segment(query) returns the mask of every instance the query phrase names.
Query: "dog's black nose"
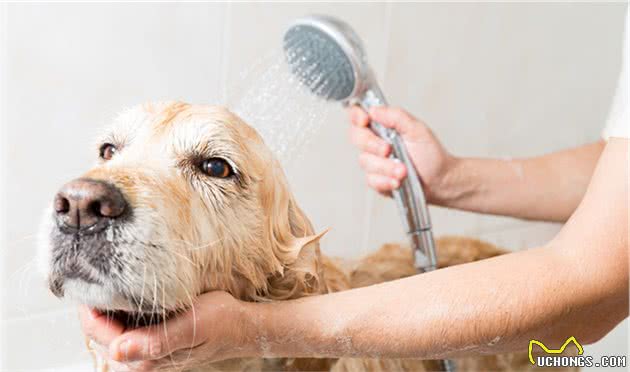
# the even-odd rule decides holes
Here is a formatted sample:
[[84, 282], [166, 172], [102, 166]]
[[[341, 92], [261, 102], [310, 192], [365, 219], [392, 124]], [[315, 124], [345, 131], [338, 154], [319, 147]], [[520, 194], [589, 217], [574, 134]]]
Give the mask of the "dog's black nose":
[[87, 229], [102, 221], [109, 219], [114, 219], [121, 216], [127, 207], [127, 204], [121, 192], [114, 186], [108, 183], [102, 181], [89, 179], [76, 179], [63, 186], [56, 196], [54, 202], [54, 208], [57, 216], [65, 226], [79, 231]]

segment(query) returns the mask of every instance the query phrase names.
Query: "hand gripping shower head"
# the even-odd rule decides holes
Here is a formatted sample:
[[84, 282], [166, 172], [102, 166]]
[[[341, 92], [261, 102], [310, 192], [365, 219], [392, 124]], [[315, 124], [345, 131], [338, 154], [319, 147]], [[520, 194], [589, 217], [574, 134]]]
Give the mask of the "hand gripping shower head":
[[[345, 23], [332, 17], [315, 15], [294, 20], [284, 35], [284, 49], [289, 67], [299, 80], [315, 94], [328, 100], [340, 101], [346, 104], [358, 104], [366, 110], [374, 106], [386, 105], [386, 101], [369, 66], [361, 41], [355, 32]], [[430, 271], [436, 269], [437, 261], [428, 210], [421, 183], [404, 145], [397, 132], [372, 121], [369, 126], [376, 134], [392, 144], [392, 153], [390, 157], [400, 160], [406, 166], [408, 175], [399, 188], [393, 192], [407, 233], [411, 241], [416, 268], [422, 272]], [[446, 371], [454, 371], [455, 367], [453, 361], [443, 360], [443, 366]]]
[[[346, 104], [358, 104], [366, 110], [373, 106], [386, 105], [386, 101], [367, 62], [366, 56], [359, 37], [347, 24], [331, 17], [318, 15], [301, 18], [293, 22], [284, 35], [284, 48], [288, 63], [292, 71], [304, 85], [317, 95], [329, 100], [340, 101]], [[372, 121], [369, 126], [376, 134], [391, 143], [393, 149], [391, 157], [399, 160], [405, 164], [408, 175], [399, 188], [393, 192], [407, 233], [411, 240], [417, 269], [421, 271], [430, 271], [436, 268], [437, 262], [429, 215], [421, 183], [402, 141], [397, 132]]]

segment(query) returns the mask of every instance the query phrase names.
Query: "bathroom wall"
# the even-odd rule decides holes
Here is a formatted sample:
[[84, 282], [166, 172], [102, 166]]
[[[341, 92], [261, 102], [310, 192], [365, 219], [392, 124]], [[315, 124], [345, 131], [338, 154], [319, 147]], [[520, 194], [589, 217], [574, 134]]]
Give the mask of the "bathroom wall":
[[[364, 4], [271, 4], [249, 3], [221, 4], [0, 4], [0, 160], [0, 283], [2, 296], [0, 342], [4, 341], [0, 370], [85, 370], [88, 361], [73, 307], [50, 296], [34, 267], [37, 228], [43, 209], [61, 184], [88, 167], [96, 156], [91, 140], [95, 134], [120, 108], [149, 100], [179, 99], [194, 102], [218, 102], [249, 66], [279, 47], [283, 30], [294, 17], [311, 13], [330, 13], [347, 20], [364, 39], [370, 60], [391, 103], [406, 108], [426, 121], [453, 154], [468, 156], [517, 157], [544, 153], [597, 140], [609, 106], [620, 65], [620, 45], [625, 4], [503, 4], [491, 3], [437, 4], [429, 3], [407, 4], [378, 3]], [[353, 257], [377, 248], [382, 242], [403, 240], [394, 204], [367, 189], [357, 161], [357, 152], [348, 144], [346, 119], [341, 108], [335, 107], [305, 148], [297, 164], [293, 163], [288, 170], [297, 199], [318, 228], [333, 227], [322, 243], [325, 253]], [[454, 234], [477, 236], [515, 251], [544, 243], [556, 233], [560, 226], [432, 208], [435, 235]], [[627, 322], [598, 344], [586, 348], [589, 353], [621, 354], [627, 350]]]

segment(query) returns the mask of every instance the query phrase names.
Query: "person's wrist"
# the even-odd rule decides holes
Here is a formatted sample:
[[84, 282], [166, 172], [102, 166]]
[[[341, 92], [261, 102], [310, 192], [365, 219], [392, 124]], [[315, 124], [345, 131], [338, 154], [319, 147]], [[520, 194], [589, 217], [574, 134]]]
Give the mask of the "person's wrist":
[[230, 326], [236, 331], [231, 334], [236, 335], [232, 341], [233, 347], [231, 351], [234, 353], [233, 358], [258, 357], [262, 357], [264, 352], [260, 346], [260, 339], [264, 337], [265, 330], [264, 321], [262, 313], [263, 304], [242, 301], [238, 300], [236, 309], [232, 310], [238, 314], [235, 318], [234, 323]]
[[426, 185], [427, 189], [427, 199], [429, 203], [442, 206], [453, 206], [456, 202], [469, 193], [470, 182], [466, 181], [469, 177], [467, 175], [466, 159], [446, 154], [443, 161], [443, 165], [440, 168], [440, 172]]
[[[311, 342], [314, 334], [305, 335], [300, 329], [300, 310], [296, 308], [296, 301], [291, 301], [280, 303], [255, 303], [245, 302], [242, 310], [243, 318], [243, 329], [240, 347], [242, 348], [240, 357], [261, 357], [261, 358], [294, 356], [303, 354], [298, 345]], [[289, 307], [291, 316], [287, 317], [287, 307]], [[314, 345], [311, 351], [315, 355]]]

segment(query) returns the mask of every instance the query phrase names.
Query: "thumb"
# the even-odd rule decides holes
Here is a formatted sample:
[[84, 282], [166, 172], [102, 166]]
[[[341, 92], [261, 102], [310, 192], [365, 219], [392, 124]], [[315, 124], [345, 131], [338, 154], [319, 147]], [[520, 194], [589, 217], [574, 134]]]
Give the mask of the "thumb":
[[203, 336], [197, 332], [197, 319], [194, 311], [189, 311], [164, 322], [164, 323], [135, 329], [125, 333], [113, 340], [109, 348], [109, 355], [116, 361], [123, 362], [145, 360], [154, 360], [162, 358], [169, 355], [178, 350], [198, 346], [204, 342]]
[[418, 129], [419, 122], [403, 109], [384, 106], [379, 107], [374, 107], [370, 109], [369, 113], [372, 120], [377, 122], [388, 128], [395, 129], [400, 135], [411, 134]]

